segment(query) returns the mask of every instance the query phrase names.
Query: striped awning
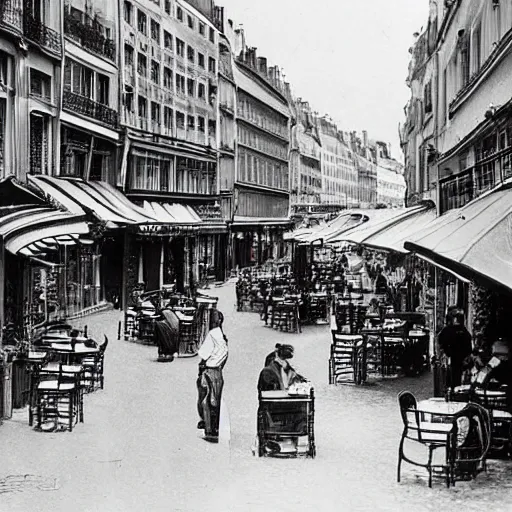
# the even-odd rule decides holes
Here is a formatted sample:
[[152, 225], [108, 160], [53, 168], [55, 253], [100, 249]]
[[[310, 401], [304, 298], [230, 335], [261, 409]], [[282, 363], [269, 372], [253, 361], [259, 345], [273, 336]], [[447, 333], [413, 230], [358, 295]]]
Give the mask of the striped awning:
[[85, 182], [81, 179], [71, 178], [58, 178], [46, 176], [29, 176], [28, 180], [46, 196], [50, 198], [72, 213], [79, 214], [91, 213], [102, 221], [121, 225], [154, 224], [157, 219], [149, 214], [142, 208], [133, 203], [114, 187], [103, 181], [91, 181]]
[[0, 207], [0, 233], [6, 250], [14, 254], [22, 254], [26, 256], [37, 256], [46, 254], [51, 251], [58, 249], [59, 245], [66, 243], [78, 243], [79, 237], [89, 233], [89, 225], [84, 221], [84, 217], [70, 212], [64, 212], [48, 206], [30, 205], [22, 205], [24, 206], [6, 207]]
[[202, 220], [191, 206], [179, 203], [153, 202], [144, 201], [143, 208], [147, 215], [155, 219], [154, 224], [194, 225], [198, 225], [202, 223]]

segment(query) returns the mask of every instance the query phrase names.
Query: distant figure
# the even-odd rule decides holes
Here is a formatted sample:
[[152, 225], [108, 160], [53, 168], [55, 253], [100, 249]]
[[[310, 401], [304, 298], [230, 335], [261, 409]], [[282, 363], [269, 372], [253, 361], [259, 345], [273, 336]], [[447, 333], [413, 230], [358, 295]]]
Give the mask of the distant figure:
[[388, 283], [386, 278], [383, 274], [382, 272], [382, 268], [379, 266], [377, 266], [377, 275], [375, 283], [375, 293], [378, 294], [387, 294], [388, 290]]
[[472, 340], [471, 335], [464, 325], [464, 314], [461, 309], [452, 306], [448, 310], [446, 317], [445, 327], [440, 332], [438, 338], [438, 342], [441, 353], [447, 357], [449, 361], [449, 380], [448, 384], [451, 389], [461, 385], [464, 361], [472, 352]]
[[197, 383], [198, 393], [198, 412], [201, 419], [197, 425], [197, 429], [204, 429], [205, 433], [204, 439], [211, 442], [218, 442], [222, 390], [224, 384], [222, 371], [228, 357], [228, 350], [227, 339], [222, 329], [224, 317], [220, 311], [213, 310], [211, 316], [211, 328], [198, 352], [200, 359]]

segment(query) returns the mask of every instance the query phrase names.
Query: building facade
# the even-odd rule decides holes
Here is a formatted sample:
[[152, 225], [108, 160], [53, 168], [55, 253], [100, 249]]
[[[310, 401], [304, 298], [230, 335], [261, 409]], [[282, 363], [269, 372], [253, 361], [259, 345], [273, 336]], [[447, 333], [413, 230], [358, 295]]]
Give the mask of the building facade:
[[238, 29], [235, 34], [234, 81], [236, 85], [236, 100], [235, 171], [231, 205], [231, 237], [233, 265], [242, 267], [253, 264], [260, 264], [270, 258], [280, 258], [283, 254], [282, 234], [289, 224], [289, 189], [290, 111], [288, 101], [289, 89], [281, 77], [278, 66], [268, 67], [266, 57], [257, 57], [256, 49], [247, 47], [243, 30]]
[[317, 122], [317, 118], [308, 103], [299, 99], [295, 99], [290, 104], [293, 115], [291, 135], [290, 166], [290, 193], [291, 215], [300, 217], [307, 214], [319, 213], [319, 205], [321, 204], [322, 182], [321, 155], [321, 145]]
[[192, 283], [213, 273], [218, 280], [225, 276], [225, 244], [226, 228], [223, 222], [219, 200], [217, 159], [218, 119], [218, 89], [219, 35], [216, 10], [212, 2], [171, 0], [163, 2], [125, 1], [121, 25], [121, 82], [122, 98], [121, 121], [124, 133], [124, 154], [120, 169], [119, 184], [131, 200], [155, 213], [172, 208], [175, 204], [192, 208], [202, 222], [197, 226], [189, 223], [187, 218], [176, 218], [176, 227], [138, 232], [133, 248], [139, 259], [136, 275], [132, 271], [132, 281], [143, 281], [148, 289], [153, 289], [174, 281], [181, 291], [191, 287]]

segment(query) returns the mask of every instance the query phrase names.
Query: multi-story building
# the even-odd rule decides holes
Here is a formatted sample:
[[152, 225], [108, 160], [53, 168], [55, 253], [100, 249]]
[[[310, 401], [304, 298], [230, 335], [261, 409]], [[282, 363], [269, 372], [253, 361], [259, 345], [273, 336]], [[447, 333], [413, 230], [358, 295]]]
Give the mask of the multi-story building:
[[[121, 167], [120, 183], [129, 198], [155, 213], [160, 212], [163, 223], [175, 220], [174, 227], [158, 230], [158, 243], [153, 242], [154, 232], [139, 235], [140, 268], [144, 270], [138, 276], [151, 290], [175, 279], [179, 290], [189, 287], [194, 279], [216, 269], [218, 279], [224, 278], [223, 237], [226, 231], [219, 204], [217, 166], [218, 110], [218, 91], [219, 35], [216, 10], [212, 1], [185, 0], [170, 0], [159, 2], [147, 0], [125, 0], [123, 4], [121, 27], [121, 69], [122, 97], [121, 120], [125, 132], [124, 157]], [[175, 205], [183, 209], [181, 217]]]
[[336, 209], [359, 207], [359, 197], [358, 172], [354, 153], [345, 141], [342, 133], [330, 118], [325, 116], [319, 119], [319, 126], [321, 146], [322, 188], [321, 198], [323, 203], [331, 205]]
[[294, 118], [292, 128], [292, 132], [290, 156], [290, 192], [291, 214], [300, 217], [307, 214], [314, 214], [318, 212], [321, 201], [322, 186], [321, 155], [320, 137], [317, 124], [317, 119], [308, 103], [299, 98], [290, 103]]
[[411, 99], [407, 108], [407, 119], [402, 131], [402, 142], [406, 159], [406, 174], [409, 196], [430, 190], [428, 197], [436, 200], [439, 212], [462, 206], [508, 177], [512, 174], [509, 155], [512, 145], [509, 127], [508, 107], [512, 101], [512, 94], [507, 86], [512, 60], [511, 42], [512, 10], [511, 2], [469, 0], [442, 3], [431, 0], [428, 28], [418, 39], [412, 50], [409, 78], [411, 86]]
[[268, 67], [266, 58], [256, 56], [256, 49], [246, 47], [243, 30], [237, 29], [234, 45], [235, 57], [233, 69], [236, 88], [236, 157], [235, 180], [232, 190], [231, 221], [233, 265], [241, 267], [262, 262], [269, 258], [280, 258], [283, 253], [282, 233], [289, 223], [289, 155], [290, 133], [289, 86], [282, 80], [278, 66]]
[[377, 165], [377, 170], [376, 174], [377, 178], [377, 204], [386, 206], [387, 207], [403, 207], [405, 203], [405, 194], [406, 188], [404, 176], [400, 171], [389, 166], [383, 162], [379, 162]]

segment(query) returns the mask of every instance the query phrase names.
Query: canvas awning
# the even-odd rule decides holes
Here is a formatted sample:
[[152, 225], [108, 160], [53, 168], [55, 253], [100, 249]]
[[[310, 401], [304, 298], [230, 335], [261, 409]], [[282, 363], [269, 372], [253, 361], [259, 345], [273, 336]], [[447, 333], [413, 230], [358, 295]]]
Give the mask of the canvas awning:
[[404, 244], [406, 249], [426, 258], [434, 263], [467, 279], [479, 277], [512, 289], [512, 189], [505, 188], [480, 197], [461, 208], [447, 212], [430, 223], [415, 235], [410, 237]]
[[147, 215], [156, 219], [155, 224], [186, 225], [200, 225], [202, 221], [198, 214], [194, 210], [191, 206], [179, 203], [154, 202], [144, 201], [143, 208]]
[[0, 207], [0, 236], [2, 237], [5, 249], [14, 254], [23, 254], [27, 256], [34, 256], [44, 254], [52, 250], [56, 250], [64, 240], [78, 243], [79, 236], [89, 233], [89, 227], [82, 216], [48, 207], [36, 205], [26, 205], [14, 207]]
[[364, 241], [364, 246], [372, 247], [377, 249], [390, 250], [401, 253], [405, 253], [409, 252], [404, 247], [404, 242], [416, 233], [421, 230], [436, 218], [436, 212], [434, 207], [427, 210], [423, 210], [398, 221], [368, 237]]
[[[357, 244], [365, 244], [380, 237], [380, 243], [396, 246], [397, 242], [390, 237], [386, 238], [384, 234], [396, 226], [398, 228], [399, 224], [408, 220], [412, 222], [417, 215], [430, 209], [430, 205], [421, 205], [416, 207], [406, 208], [367, 210], [369, 219], [365, 222], [355, 227], [333, 235], [325, 240], [330, 243], [345, 241]], [[393, 247], [385, 247], [390, 249]], [[379, 246], [385, 248], [381, 245]]]
[[110, 184], [100, 181], [91, 181], [85, 182], [81, 179], [71, 178], [57, 178], [46, 176], [29, 176], [28, 181], [37, 188], [46, 196], [59, 204], [70, 212], [81, 215], [91, 213], [101, 221], [113, 223], [117, 225], [132, 225], [154, 223], [156, 219], [150, 215], [142, 208], [128, 200], [123, 194]]

